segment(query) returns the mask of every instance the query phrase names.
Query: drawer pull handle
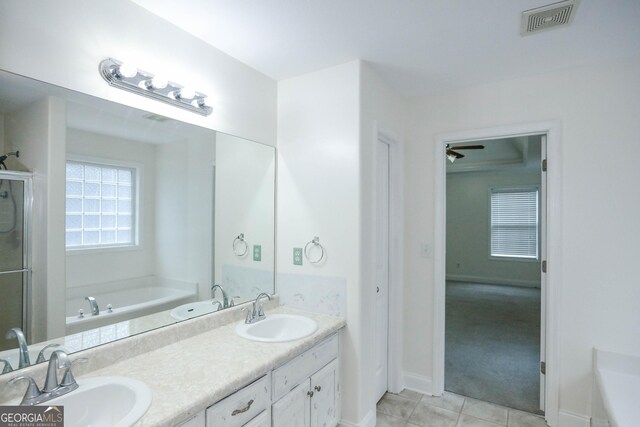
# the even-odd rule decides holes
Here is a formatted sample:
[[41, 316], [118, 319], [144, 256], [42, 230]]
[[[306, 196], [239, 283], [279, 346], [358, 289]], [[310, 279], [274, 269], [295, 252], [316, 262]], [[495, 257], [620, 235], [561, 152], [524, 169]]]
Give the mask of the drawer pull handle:
[[252, 398], [251, 400], [249, 400], [246, 407], [241, 409], [234, 410], [231, 415], [234, 416], [241, 414], [249, 410], [254, 401]]
[[316, 386], [314, 387], [317, 392], [320, 392], [321, 390], [321, 386]]
[[307, 394], [309, 397], [313, 397], [314, 393], [313, 391], [308, 391]]

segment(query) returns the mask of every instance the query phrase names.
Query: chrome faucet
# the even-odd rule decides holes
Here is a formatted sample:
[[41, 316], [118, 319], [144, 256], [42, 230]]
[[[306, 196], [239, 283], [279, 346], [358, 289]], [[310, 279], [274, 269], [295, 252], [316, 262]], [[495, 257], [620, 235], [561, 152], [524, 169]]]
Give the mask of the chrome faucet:
[[100, 313], [98, 304], [94, 297], [88, 296], [84, 299], [88, 301], [91, 308], [91, 310], [92, 316], [99, 315]]
[[222, 308], [227, 309], [225, 308], [229, 308], [229, 302], [228, 297], [222, 286], [217, 284], [214, 284], [211, 288], [212, 298], [215, 298], [215, 290], [219, 288], [222, 294]]
[[266, 318], [266, 316], [264, 312], [264, 308], [259, 300], [263, 297], [267, 297], [270, 301], [271, 297], [268, 294], [263, 292], [258, 295], [255, 300], [252, 304], [252, 309], [250, 310], [247, 309], [247, 316], [245, 320], [245, 324], [250, 324], [255, 323]]
[[41, 363], [46, 361], [47, 360], [45, 356], [45, 350], [52, 348], [60, 347], [60, 344], [53, 343], [46, 346], [40, 351], [38, 355], [35, 363]]
[[[87, 358], [80, 358], [71, 362], [66, 353], [61, 350], [56, 350], [51, 355], [49, 361], [44, 388], [40, 390], [33, 378], [26, 376], [22, 376], [12, 379], [7, 383], [12, 384], [26, 380], [29, 384], [20, 405], [26, 405], [30, 406], [39, 404], [68, 393], [78, 388], [78, 385], [73, 376], [71, 369], [73, 364], [86, 362]], [[65, 369], [61, 382], [58, 382], [58, 369]]]
[[30, 360], [28, 348], [26, 340], [22, 331], [20, 328], [11, 328], [5, 335], [6, 339], [16, 338], [18, 342], [19, 350], [19, 368], [24, 368], [30, 366]]

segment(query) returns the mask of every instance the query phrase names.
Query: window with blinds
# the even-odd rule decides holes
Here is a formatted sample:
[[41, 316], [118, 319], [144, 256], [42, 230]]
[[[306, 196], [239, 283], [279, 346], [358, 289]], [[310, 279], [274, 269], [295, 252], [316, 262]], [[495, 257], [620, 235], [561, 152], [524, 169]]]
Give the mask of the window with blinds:
[[492, 257], [505, 257], [531, 259], [538, 259], [539, 220], [538, 209], [538, 188], [528, 188], [526, 189], [491, 189], [490, 198], [490, 252]]
[[136, 244], [135, 233], [135, 205], [136, 193], [135, 178], [136, 172], [135, 168], [76, 161], [67, 161], [66, 166], [66, 249], [78, 249], [121, 246], [132, 246]]

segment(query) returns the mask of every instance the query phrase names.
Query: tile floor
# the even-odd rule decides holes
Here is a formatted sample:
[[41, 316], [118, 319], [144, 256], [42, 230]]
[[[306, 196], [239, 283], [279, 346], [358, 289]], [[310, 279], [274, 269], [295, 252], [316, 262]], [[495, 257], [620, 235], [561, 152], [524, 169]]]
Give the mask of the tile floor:
[[413, 427], [418, 426], [431, 427], [547, 427], [543, 417], [447, 392], [442, 397], [432, 397], [411, 391], [405, 390], [399, 394], [388, 393], [377, 403], [377, 422], [376, 427]]

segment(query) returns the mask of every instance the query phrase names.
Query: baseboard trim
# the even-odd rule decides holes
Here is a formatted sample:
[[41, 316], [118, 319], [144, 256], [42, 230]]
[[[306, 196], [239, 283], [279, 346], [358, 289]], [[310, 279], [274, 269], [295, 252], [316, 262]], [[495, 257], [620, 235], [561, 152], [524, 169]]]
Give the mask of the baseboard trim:
[[558, 414], [558, 427], [590, 427], [590, 417], [588, 417], [567, 411], [560, 410]]
[[433, 383], [432, 378], [409, 372], [403, 372], [402, 375], [404, 388], [410, 390], [414, 391], [431, 396], [435, 394], [433, 388]]
[[486, 284], [509, 285], [521, 287], [525, 287], [540, 288], [540, 283], [535, 281], [531, 281], [518, 279], [507, 279], [495, 277], [474, 276], [470, 275], [447, 275], [445, 280], [449, 281], [472, 282]]
[[376, 427], [376, 414], [375, 410], [368, 412], [359, 422], [355, 423], [342, 419], [338, 424], [339, 427]]

